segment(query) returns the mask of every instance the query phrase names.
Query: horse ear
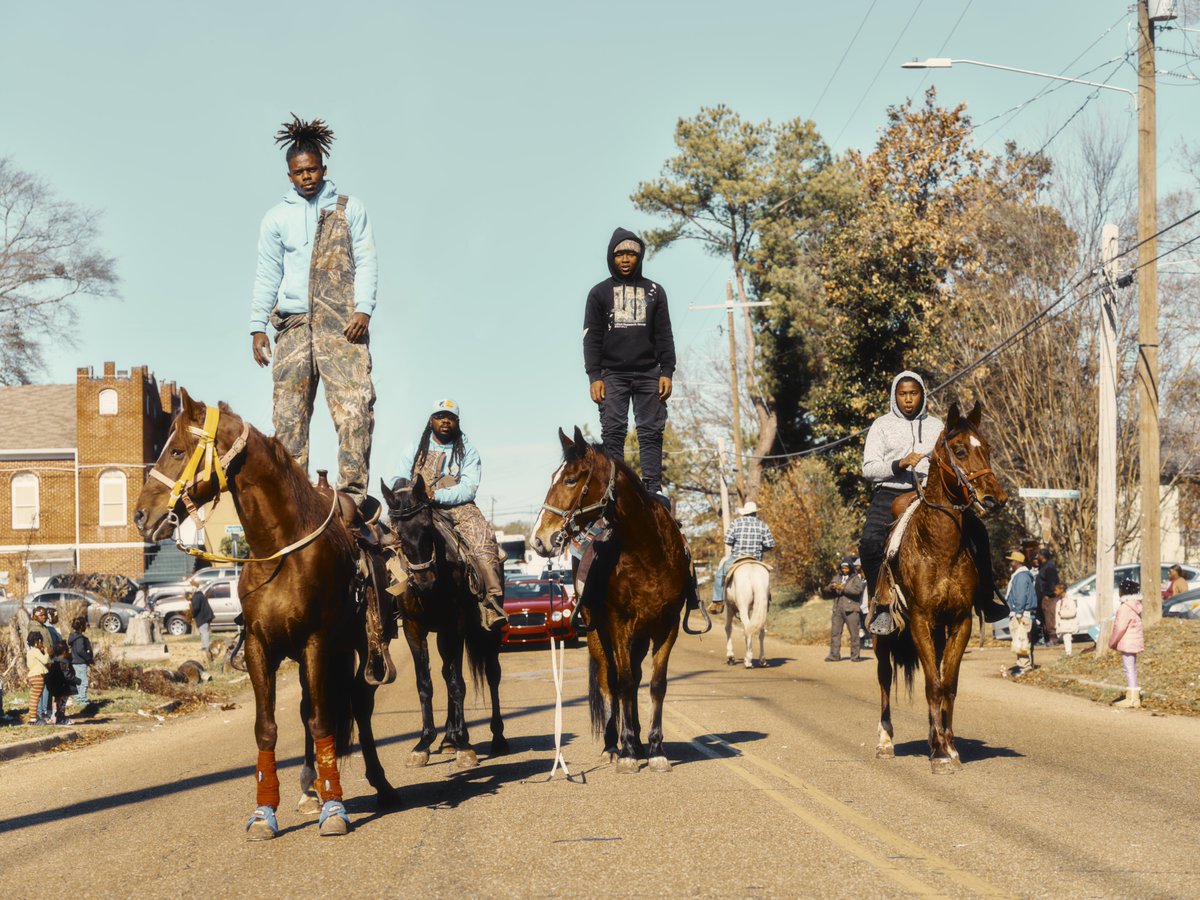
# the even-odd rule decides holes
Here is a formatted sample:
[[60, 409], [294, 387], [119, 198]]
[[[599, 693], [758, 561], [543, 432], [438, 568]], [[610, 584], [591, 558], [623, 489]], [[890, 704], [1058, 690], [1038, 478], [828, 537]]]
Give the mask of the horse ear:
[[417, 474], [412, 483], [412, 493], [414, 497], [421, 499], [427, 499], [426, 485], [425, 480], [422, 474]]
[[395, 496], [391, 489], [383, 478], [381, 478], [380, 483], [381, 492], [386, 504], [390, 509], [394, 506]]
[[574, 440], [575, 446], [581, 449], [587, 447], [587, 442], [580, 428], [577, 425], [574, 430]]
[[957, 402], [953, 402], [950, 407], [945, 425], [947, 432], [954, 430], [958, 425], [961, 418], [961, 414]]
[[193, 400], [185, 388], [181, 387], [180, 391], [183, 414], [188, 418], [197, 419], [201, 418], [204, 412], [204, 405]]
[[574, 445], [571, 439], [564, 432], [560, 426], [558, 434], [564, 453], [569, 453], [574, 450]]
[[982, 411], [982, 403], [977, 399], [973, 408], [967, 417], [974, 428], [978, 429], [981, 421]]

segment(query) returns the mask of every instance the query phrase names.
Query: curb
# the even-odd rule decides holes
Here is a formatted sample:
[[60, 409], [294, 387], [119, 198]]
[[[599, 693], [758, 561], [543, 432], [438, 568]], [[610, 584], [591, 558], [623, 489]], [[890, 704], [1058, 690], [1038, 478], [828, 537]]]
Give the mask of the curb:
[[68, 741], [74, 740], [79, 737], [79, 733], [73, 730], [69, 730], [45, 736], [0, 746], [0, 761], [7, 761], [35, 753], [43, 752]]

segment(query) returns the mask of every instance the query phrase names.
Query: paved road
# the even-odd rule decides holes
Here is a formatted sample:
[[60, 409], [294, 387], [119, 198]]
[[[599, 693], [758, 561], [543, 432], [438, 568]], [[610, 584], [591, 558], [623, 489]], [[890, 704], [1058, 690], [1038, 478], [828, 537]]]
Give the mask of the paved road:
[[[273, 842], [246, 844], [241, 829], [253, 806], [251, 708], [201, 714], [96, 746], [0, 764], [0, 868], [5, 896], [222, 896], [244, 894], [296, 896], [322, 891], [344, 895], [893, 896], [910, 895], [1195, 896], [1200, 893], [1200, 864], [1197, 860], [1200, 720], [1127, 713], [999, 679], [1003, 650], [972, 651], [966, 659], [957, 721], [965, 769], [952, 776], [931, 776], [926, 756], [923, 701], [897, 704], [897, 759], [874, 760], [877, 695], [872, 664], [822, 663], [823, 649], [768, 642], [770, 669], [725, 668], [723, 640], [682, 638], [672, 659], [666, 732], [673, 773], [621, 775], [597, 764], [600, 746], [589, 734], [585, 697], [586, 650], [567, 651], [564, 723], [567, 762], [583, 779], [545, 781], [552, 763], [553, 693], [546, 650], [506, 653], [503, 694], [513, 754], [461, 773], [442, 757], [423, 770], [403, 767], [418, 722], [408, 652], [398, 644], [399, 682], [381, 690], [376, 730], [384, 739], [383, 760], [407, 807], [378, 816], [356, 757], [342, 775], [355, 830], [346, 838], [319, 838], [314, 822], [292, 812], [301, 746], [294, 672], [281, 690], [281, 836]], [[481, 700], [473, 701], [473, 736], [486, 751], [486, 720]]]

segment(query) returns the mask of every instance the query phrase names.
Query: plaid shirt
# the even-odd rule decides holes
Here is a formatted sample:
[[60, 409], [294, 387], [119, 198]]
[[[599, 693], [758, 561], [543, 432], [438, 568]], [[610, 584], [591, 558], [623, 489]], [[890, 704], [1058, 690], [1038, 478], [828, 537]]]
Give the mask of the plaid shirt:
[[761, 560], [764, 551], [774, 547], [774, 538], [768, 525], [756, 516], [741, 516], [732, 523], [725, 537], [725, 543], [732, 547], [731, 556], [735, 559], [741, 556], [749, 556]]

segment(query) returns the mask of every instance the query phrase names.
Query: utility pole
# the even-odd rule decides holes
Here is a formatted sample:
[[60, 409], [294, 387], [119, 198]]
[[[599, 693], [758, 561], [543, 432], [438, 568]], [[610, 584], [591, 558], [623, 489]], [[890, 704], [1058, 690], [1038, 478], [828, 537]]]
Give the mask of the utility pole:
[[731, 524], [731, 518], [725, 466], [725, 455], [726, 445], [723, 437], [717, 438], [718, 453], [719, 483], [722, 523], [722, 538], [728, 531]]
[[1156, 211], [1156, 96], [1154, 32], [1147, 0], [1136, 0], [1138, 23], [1138, 241], [1139, 348], [1136, 369], [1138, 387], [1141, 538], [1141, 579], [1144, 624], [1156, 624], [1162, 616], [1160, 585], [1160, 455], [1158, 373], [1158, 329]]
[[734, 322], [734, 301], [732, 285], [727, 279], [726, 288], [726, 303], [727, 327], [729, 343], [732, 408], [732, 427], [735, 455], [734, 472], [740, 504], [744, 500], [745, 494], [740, 417], [740, 395]]
[[1118, 244], [1118, 227], [1107, 223], [1102, 229], [1101, 244], [1103, 267], [1103, 283], [1099, 347], [1098, 409], [1097, 535], [1096, 558], [1097, 615], [1100, 633], [1096, 643], [1096, 655], [1108, 653], [1108, 641], [1112, 627], [1115, 550], [1116, 485], [1116, 350], [1115, 289], [1117, 284], [1116, 259]]

